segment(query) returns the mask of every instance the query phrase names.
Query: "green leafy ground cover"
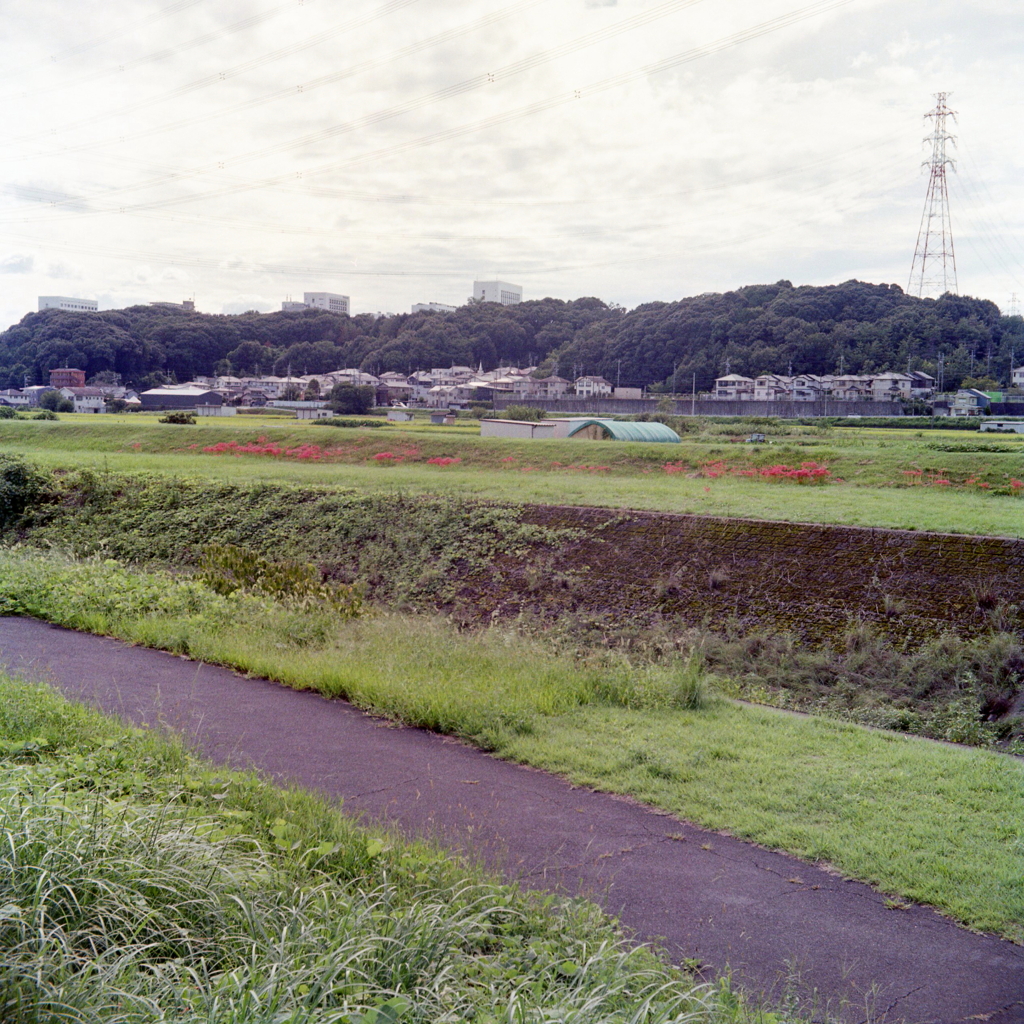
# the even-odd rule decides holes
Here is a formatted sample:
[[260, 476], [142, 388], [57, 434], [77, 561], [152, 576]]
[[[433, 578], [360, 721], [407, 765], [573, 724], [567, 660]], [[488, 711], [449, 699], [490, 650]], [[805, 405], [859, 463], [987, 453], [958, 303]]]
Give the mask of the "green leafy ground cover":
[[318, 798], [203, 762], [170, 739], [121, 725], [38, 687], [0, 676], [0, 827], [5, 837], [0, 862], [0, 1018], [11, 1024], [51, 1021], [118, 1024], [273, 1024], [414, 1024], [450, 1020], [648, 1024], [774, 1022], [779, 1016], [744, 1006], [726, 983], [698, 985], [642, 947], [633, 947], [593, 905], [518, 891], [427, 847], [363, 829]]
[[197, 581], [129, 570], [113, 562], [75, 562], [37, 552], [8, 550], [0, 556], [2, 608], [216, 662], [351, 700], [407, 722], [463, 736], [502, 756], [557, 770], [578, 781], [634, 795], [694, 821], [807, 857], [828, 860], [844, 873], [875, 883], [889, 892], [931, 903], [965, 924], [1024, 940], [1024, 764], [1003, 754], [936, 744], [832, 721], [737, 705], [711, 694], [698, 662], [676, 660], [639, 668], [614, 651], [574, 658], [499, 628], [464, 635], [427, 616], [375, 615], [339, 623], [331, 614], [294, 610], [256, 594], [217, 595]]
[[[742, 445], [750, 425], [704, 422], [678, 446], [576, 441], [520, 441], [480, 438], [472, 421], [449, 428], [411, 425], [416, 429], [338, 430], [245, 417], [188, 426], [162, 425], [137, 416], [68, 417], [56, 423], [0, 421], [0, 445], [51, 467], [89, 467], [130, 473], [153, 472], [242, 483], [256, 481], [328, 484], [367, 492], [450, 493], [495, 500], [633, 508], [745, 517], [1013, 536], [1024, 536], [1023, 490], [1012, 482], [1024, 479], [1024, 439], [998, 436], [965, 442], [963, 432], [882, 430], [777, 424], [771, 446]], [[828, 482], [813, 486], [742, 474], [778, 465], [797, 466], [806, 461], [829, 467]], [[292, 454], [255, 453], [269, 446]]]

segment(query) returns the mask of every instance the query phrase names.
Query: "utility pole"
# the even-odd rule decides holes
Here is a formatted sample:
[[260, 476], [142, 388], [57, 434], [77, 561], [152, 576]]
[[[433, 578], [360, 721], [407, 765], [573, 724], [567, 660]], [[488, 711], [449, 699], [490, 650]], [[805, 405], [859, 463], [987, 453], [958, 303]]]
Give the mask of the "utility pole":
[[936, 107], [924, 116], [933, 121], [933, 132], [923, 141], [932, 143], [931, 159], [923, 165], [929, 168], [929, 182], [908, 285], [908, 293], [920, 297], [941, 295], [950, 292], [958, 294], [955, 257], [950, 215], [946, 168], [956, 169], [955, 160], [947, 154], [947, 143], [955, 146], [956, 140], [947, 130], [947, 118], [956, 121], [956, 113], [947, 106], [947, 92], [936, 93]]
[[695, 372], [693, 374], [692, 389], [691, 416], [695, 415], [696, 390], [695, 377], [696, 377]]

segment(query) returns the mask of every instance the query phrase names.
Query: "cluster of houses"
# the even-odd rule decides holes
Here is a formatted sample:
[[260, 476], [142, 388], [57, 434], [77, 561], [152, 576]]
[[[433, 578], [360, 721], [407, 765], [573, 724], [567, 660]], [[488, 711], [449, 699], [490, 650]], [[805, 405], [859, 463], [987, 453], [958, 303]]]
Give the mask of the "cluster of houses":
[[231, 406], [290, 406], [307, 401], [322, 401], [337, 384], [374, 388], [376, 404], [380, 406], [411, 406], [434, 409], [465, 408], [475, 403], [490, 404], [498, 397], [513, 401], [527, 398], [554, 399], [573, 394], [586, 397], [640, 398], [642, 391], [636, 388], [616, 388], [601, 376], [584, 376], [573, 381], [557, 376], [533, 377], [536, 367], [502, 367], [489, 371], [461, 365], [407, 373], [390, 371], [375, 375], [352, 367], [327, 373], [296, 376], [264, 376], [245, 378], [231, 376], [201, 377], [182, 385], [169, 385], [141, 393], [142, 408], [170, 407], [175, 396]]
[[[98, 413], [121, 408], [148, 410], [195, 409], [202, 413], [232, 413], [236, 408], [272, 406], [294, 410], [299, 418], [327, 416], [326, 398], [334, 386], [341, 384], [373, 388], [376, 405], [446, 410], [503, 400], [507, 403], [527, 399], [552, 400], [568, 397], [604, 399], [640, 399], [643, 389], [615, 387], [603, 377], [590, 375], [570, 380], [554, 375], [535, 377], [536, 367], [502, 367], [489, 371], [462, 365], [407, 373], [389, 371], [376, 375], [354, 368], [297, 376], [211, 376], [137, 392], [123, 386], [96, 384], [87, 387], [85, 371], [70, 367], [50, 370], [50, 384], [0, 391], [0, 404], [22, 409], [38, 406], [42, 393], [56, 390], [80, 412]], [[936, 379], [921, 371], [864, 375], [787, 375], [765, 374], [752, 378], [733, 373], [716, 379], [712, 394], [700, 396], [707, 401], [807, 402], [829, 400], [892, 402], [921, 399], [933, 402], [935, 415], [969, 416], [986, 413], [1017, 414], [1006, 407], [1003, 394], [966, 388], [951, 396], [936, 396]], [[1024, 389], [1024, 367], [1012, 370], [1012, 385]]]
[[808, 401], [837, 400], [860, 401], [894, 401], [930, 398], [936, 391], [935, 377], [920, 371], [910, 371], [906, 373], [889, 372], [870, 375], [822, 375], [802, 374], [793, 376], [763, 374], [755, 378], [732, 374], [716, 379], [713, 396], [721, 400], [779, 401]]
[[85, 386], [86, 375], [84, 371], [73, 368], [61, 368], [50, 371], [50, 384], [26, 386], [20, 389], [10, 388], [0, 390], [0, 404], [19, 410], [37, 408], [42, 394], [55, 391], [72, 403], [75, 412], [94, 413], [105, 412], [111, 407], [109, 403], [119, 400], [127, 408], [142, 409], [142, 403], [137, 392], [123, 386], [107, 385]]

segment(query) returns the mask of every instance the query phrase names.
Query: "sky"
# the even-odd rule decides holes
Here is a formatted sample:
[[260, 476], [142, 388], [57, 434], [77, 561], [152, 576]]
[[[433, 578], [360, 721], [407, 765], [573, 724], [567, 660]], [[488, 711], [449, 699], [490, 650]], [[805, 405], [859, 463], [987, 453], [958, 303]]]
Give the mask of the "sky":
[[626, 307], [776, 280], [819, 285], [858, 279], [907, 286], [928, 183], [925, 117], [943, 90], [957, 115], [949, 191], [959, 290], [1011, 309], [1015, 293], [1024, 307], [1024, 60], [1024, 5], [1015, 0], [475, 0], [32, 0], [0, 0], [0, 329], [36, 309], [40, 294], [98, 299], [101, 309], [191, 298], [204, 313], [269, 312], [310, 290], [349, 294], [353, 312], [408, 312], [412, 302], [464, 303], [478, 278], [521, 284], [526, 298], [595, 296]]

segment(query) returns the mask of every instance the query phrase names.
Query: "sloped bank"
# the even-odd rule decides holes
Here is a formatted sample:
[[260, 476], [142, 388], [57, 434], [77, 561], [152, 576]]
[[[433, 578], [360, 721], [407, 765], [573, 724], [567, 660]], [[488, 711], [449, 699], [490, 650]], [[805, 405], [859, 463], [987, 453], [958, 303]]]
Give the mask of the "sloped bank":
[[368, 495], [328, 489], [95, 475], [84, 471], [43, 480], [20, 515], [8, 518], [7, 538], [61, 547], [80, 555], [104, 554], [127, 561], [192, 568], [209, 542], [240, 545], [269, 558], [314, 563], [328, 579], [363, 585], [372, 601], [399, 608], [442, 610], [463, 628], [509, 618], [573, 644], [623, 646], [645, 657], [700, 645], [713, 669], [730, 679], [737, 695], [832, 713], [891, 727], [970, 742], [1006, 739], [1021, 731], [1024, 656], [1020, 596], [1024, 591], [1024, 540], [555, 506], [505, 506], [451, 497]]

